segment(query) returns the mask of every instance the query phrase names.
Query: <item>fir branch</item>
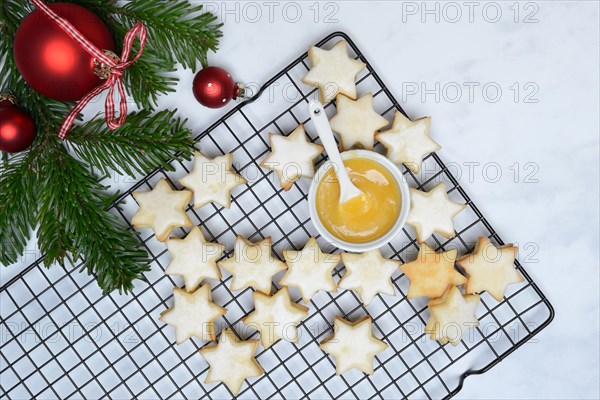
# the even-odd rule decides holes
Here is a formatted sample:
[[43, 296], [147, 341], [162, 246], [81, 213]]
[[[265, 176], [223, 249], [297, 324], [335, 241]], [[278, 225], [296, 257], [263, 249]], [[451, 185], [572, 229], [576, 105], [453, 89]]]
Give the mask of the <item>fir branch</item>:
[[83, 260], [82, 269], [96, 276], [99, 285], [105, 293], [115, 289], [127, 292], [133, 289], [132, 280], [142, 278], [142, 273], [148, 269], [148, 260], [135, 231], [130, 230], [122, 220], [108, 211], [109, 205], [115, 198], [103, 192], [108, 188], [101, 185], [97, 176], [93, 175], [85, 165], [71, 156], [57, 138], [51, 138], [42, 155], [41, 159], [45, 167], [38, 195], [40, 203], [40, 228], [38, 232], [38, 240], [41, 250], [46, 252], [45, 264], [49, 265], [55, 261], [61, 262], [67, 253], [71, 253], [70, 262], [79, 257]]
[[207, 50], [217, 51], [218, 40], [222, 35], [220, 28], [223, 24], [215, 24], [216, 16], [209, 13], [203, 13], [201, 4], [193, 5], [186, 1], [167, 3], [155, 0], [137, 0], [124, 5], [117, 13], [124, 22], [134, 23], [138, 20], [144, 21], [148, 27], [150, 36], [154, 39], [151, 44], [161, 53], [172, 55], [186, 68], [196, 69], [199, 60], [202, 66], [207, 66]]
[[202, 66], [207, 66], [207, 51], [217, 51], [218, 41], [222, 34], [221, 30], [222, 24], [216, 22], [217, 17], [211, 13], [203, 12], [203, 4], [192, 4], [188, 1], [138, 0], [130, 1], [118, 6], [105, 0], [77, 0], [77, 3], [85, 6], [106, 18], [113, 18], [118, 20], [122, 26], [130, 27], [140, 20], [148, 27], [149, 37], [148, 46], [164, 57], [165, 61], [172, 62], [178, 61], [186, 68], [196, 69], [199, 61]]
[[0, 200], [3, 210], [0, 214], [0, 264], [7, 265], [13, 264], [24, 251], [26, 245], [31, 235], [31, 230], [36, 226], [37, 212], [37, 202], [35, 190], [39, 165], [36, 158], [36, 152], [31, 151], [22, 153], [3, 162], [0, 171]]
[[179, 79], [168, 74], [175, 71], [174, 63], [168, 63], [162, 58], [158, 57], [152, 48], [146, 48], [141, 58], [129, 67], [123, 77], [128, 92], [139, 108], [152, 109], [157, 105], [158, 96], [170, 93], [175, 91], [175, 86]]
[[110, 169], [133, 176], [135, 172], [146, 173], [159, 166], [168, 169], [174, 168], [167, 162], [176, 153], [178, 157], [189, 158], [193, 151], [193, 142], [191, 138], [191, 131], [185, 128], [185, 121], [174, 117], [176, 110], [163, 110], [152, 116], [149, 111], [144, 110], [129, 115], [126, 123], [121, 127], [113, 131], [107, 128], [104, 121], [100, 119], [96, 119], [82, 125], [74, 127], [67, 138], [67, 142], [77, 156], [104, 174], [109, 174]]
[[28, 1], [24, 2], [8, 1], [4, 1], [0, 3], [0, 20], [1, 28], [9, 33], [9, 34], [14, 35], [19, 24], [22, 19], [33, 10], [34, 6]]

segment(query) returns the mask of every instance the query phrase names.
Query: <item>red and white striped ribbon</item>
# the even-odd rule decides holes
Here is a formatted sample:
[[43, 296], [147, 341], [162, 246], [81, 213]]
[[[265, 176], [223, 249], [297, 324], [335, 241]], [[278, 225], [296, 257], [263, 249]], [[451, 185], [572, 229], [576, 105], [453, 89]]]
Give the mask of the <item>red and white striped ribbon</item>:
[[[122, 53], [119, 61], [115, 61], [92, 43], [66, 20], [53, 11], [41, 0], [30, 0], [37, 8], [55, 22], [87, 52], [97, 60], [111, 67], [111, 74], [105, 81], [86, 94], [69, 113], [61, 125], [57, 136], [63, 141], [72, 126], [77, 116], [89, 102], [93, 98], [105, 90], [109, 89], [105, 104], [105, 117], [109, 129], [113, 130], [123, 125], [127, 116], [127, 99], [122, 79], [123, 71], [140, 58], [143, 51], [147, 37], [147, 29], [141, 22], [136, 23], [125, 35]], [[120, 96], [119, 117], [115, 121], [115, 110], [114, 89], [116, 85]], [[128, 60], [136, 36], [140, 41], [140, 47], [138, 52], [132, 60]]]

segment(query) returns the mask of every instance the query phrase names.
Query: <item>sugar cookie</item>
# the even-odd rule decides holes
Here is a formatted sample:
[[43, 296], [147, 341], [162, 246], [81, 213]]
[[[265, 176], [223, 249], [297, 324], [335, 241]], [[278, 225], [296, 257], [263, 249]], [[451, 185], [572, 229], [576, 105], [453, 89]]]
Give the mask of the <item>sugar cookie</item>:
[[425, 333], [429, 333], [432, 340], [437, 340], [444, 344], [448, 342], [455, 346], [458, 344], [467, 330], [478, 326], [479, 322], [475, 315], [475, 311], [480, 299], [479, 295], [462, 295], [459, 289], [455, 286], [449, 286], [441, 298], [430, 300], [428, 306], [431, 316], [425, 327]]
[[284, 287], [271, 296], [265, 294], [257, 291], [253, 293], [253, 297], [255, 305], [254, 311], [241, 320], [244, 324], [259, 331], [261, 344], [266, 349], [279, 340], [283, 339], [290, 342], [297, 343], [298, 339], [297, 325], [308, 315], [308, 308], [297, 304], [291, 301], [287, 287]]
[[352, 99], [356, 99], [356, 80], [358, 75], [367, 65], [361, 61], [352, 59], [348, 55], [346, 40], [340, 40], [329, 50], [325, 50], [313, 45], [308, 51], [308, 57], [311, 63], [311, 68], [301, 81], [307, 85], [319, 88], [320, 92], [320, 99], [323, 104], [329, 103], [332, 100], [340, 93], [345, 95]]
[[456, 259], [457, 251], [456, 249], [440, 253], [437, 253], [425, 243], [421, 243], [417, 258], [413, 261], [402, 265], [400, 268], [410, 280], [410, 284], [407, 296], [410, 299], [425, 296], [432, 299], [441, 297], [449, 286], [454, 286], [466, 283], [466, 278], [454, 269], [454, 263]]
[[183, 240], [175, 238], [167, 240], [166, 244], [171, 257], [171, 261], [165, 271], [166, 275], [177, 275], [183, 277], [186, 291], [190, 292], [195, 290], [204, 279], [221, 279], [221, 273], [217, 266], [216, 261], [222, 254], [225, 248], [223, 244], [207, 242], [202, 233], [199, 227], [194, 227]]
[[456, 261], [468, 273], [468, 279], [465, 288], [467, 293], [472, 293], [486, 291], [498, 301], [502, 301], [507, 286], [511, 284], [523, 282], [525, 278], [515, 269], [514, 262], [517, 254], [518, 248], [511, 244], [507, 244], [496, 248], [487, 237], [480, 237], [473, 252], [463, 256]]
[[281, 285], [298, 288], [304, 302], [308, 303], [315, 293], [321, 290], [332, 292], [336, 291], [337, 287], [332, 275], [332, 271], [339, 263], [341, 259], [341, 254], [328, 254], [322, 252], [317, 242], [316, 238], [312, 236], [301, 251], [289, 250], [284, 250], [283, 255], [289, 268], [278, 283]]
[[312, 178], [315, 172], [314, 161], [324, 150], [323, 146], [312, 143], [307, 140], [306, 134], [303, 126], [301, 123], [288, 137], [270, 133], [269, 135], [272, 152], [259, 164], [263, 167], [277, 173], [282, 188], [287, 191], [290, 190], [294, 182], [301, 177]]
[[198, 151], [196, 151], [194, 168], [190, 173], [179, 180], [182, 185], [190, 189], [194, 192], [194, 208], [199, 208], [211, 202], [216, 203], [228, 209], [231, 203], [231, 192], [235, 187], [248, 183], [245, 179], [233, 171], [232, 165], [233, 157], [230, 153], [212, 159], [208, 158]]
[[424, 192], [413, 188], [410, 189], [411, 204], [409, 214], [406, 222], [414, 227], [416, 231], [418, 241], [423, 242], [429, 238], [434, 232], [438, 233], [447, 238], [451, 238], [455, 235], [453, 219], [456, 215], [466, 208], [466, 204], [460, 204], [449, 200], [444, 183], [440, 183], [428, 192]]
[[231, 290], [241, 290], [250, 287], [261, 291], [266, 294], [270, 294], [272, 285], [272, 277], [277, 273], [287, 268], [286, 264], [277, 259], [271, 252], [272, 238], [268, 237], [261, 241], [253, 244], [239, 235], [236, 239], [233, 256], [227, 259], [222, 260], [217, 264], [232, 274]]
[[372, 321], [369, 315], [355, 322], [350, 322], [339, 317], [335, 317], [334, 324], [333, 335], [322, 341], [320, 344], [321, 349], [335, 358], [336, 370], [336, 374], [340, 375], [351, 369], [356, 368], [369, 375], [373, 374], [373, 360], [376, 355], [386, 349], [389, 346], [384, 342], [374, 337], [372, 333]]
[[396, 111], [392, 126], [389, 130], [383, 131], [376, 135], [376, 139], [384, 145], [387, 149], [387, 157], [395, 163], [402, 163], [414, 173], [418, 173], [425, 156], [442, 148], [439, 144], [432, 140], [429, 134], [431, 120], [430, 117], [426, 117], [411, 121], [399, 111]]
[[192, 293], [188, 293], [180, 288], [174, 288], [173, 293], [173, 307], [162, 312], [159, 318], [161, 321], [174, 327], [176, 331], [176, 343], [179, 344], [193, 336], [198, 337], [206, 341], [211, 341], [215, 339], [214, 321], [219, 317], [226, 313], [226, 309], [219, 306], [213, 303], [210, 284], [205, 284]]
[[368, 93], [354, 101], [343, 95], [338, 95], [336, 98], [337, 112], [329, 122], [333, 131], [339, 134], [340, 141], [343, 149], [346, 150], [357, 144], [361, 145], [365, 149], [372, 150], [374, 145], [375, 133], [380, 129], [388, 125], [388, 121], [374, 110], [373, 105], [373, 95]]
[[338, 287], [357, 292], [362, 302], [366, 305], [370, 303], [377, 293], [387, 294], [392, 296], [396, 293], [391, 280], [391, 275], [397, 270], [401, 263], [397, 260], [387, 259], [382, 257], [380, 251], [376, 249], [361, 254], [347, 253], [341, 253], [343, 263], [346, 268], [346, 272], [338, 284]]
[[233, 396], [237, 396], [241, 389], [243, 383], [246, 379], [263, 375], [264, 371], [255, 358], [255, 354], [258, 344], [258, 340], [249, 340], [243, 341], [239, 339], [231, 329], [227, 329], [222, 332], [218, 344], [206, 346], [198, 351], [210, 366], [204, 383], [223, 382], [228, 388], [232, 392]]
[[192, 222], [188, 217], [185, 210], [191, 198], [192, 192], [185, 190], [173, 190], [168, 182], [164, 179], [160, 179], [151, 191], [143, 192], [133, 192], [133, 196], [139, 205], [139, 208], [131, 220], [132, 225], [136, 228], [151, 228], [155, 233], [157, 240], [164, 242], [169, 236], [173, 228], [180, 227], [187, 227], [192, 226]]

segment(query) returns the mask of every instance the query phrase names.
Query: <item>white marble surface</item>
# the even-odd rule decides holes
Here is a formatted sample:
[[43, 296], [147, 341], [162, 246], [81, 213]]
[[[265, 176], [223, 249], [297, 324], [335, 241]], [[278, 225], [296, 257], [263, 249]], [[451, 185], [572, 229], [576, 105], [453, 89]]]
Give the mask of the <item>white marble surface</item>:
[[[410, 116], [433, 116], [433, 135], [443, 146], [441, 156], [461, 167], [463, 186], [504, 239], [529, 247], [521, 252], [520, 260], [557, 310], [555, 321], [538, 336], [539, 342], [527, 344], [484, 375], [469, 378], [457, 398], [599, 398], [599, 188], [599, 10], [597, 2], [473, 2], [471, 6], [461, 2], [448, 4], [433, 2], [351, 1], [312, 3], [219, 2], [207, 3], [226, 22], [219, 52], [210, 56], [211, 64], [225, 67], [242, 82], [264, 82], [310, 45], [332, 31], [343, 30], [354, 39]], [[161, 106], [179, 108], [179, 114], [190, 119], [189, 126], [199, 133], [225, 111], [200, 109], [189, 90], [194, 73], [181, 69], [179, 91], [161, 100]], [[36, 257], [34, 242], [21, 264], [0, 270], [3, 283]], [[126, 188], [129, 184], [121, 179], [114, 188]], [[502, 95], [495, 100], [497, 87]], [[457, 100], [457, 87], [463, 92]], [[315, 8], [320, 10], [315, 22]], [[502, 175], [496, 178], [498, 167]]]

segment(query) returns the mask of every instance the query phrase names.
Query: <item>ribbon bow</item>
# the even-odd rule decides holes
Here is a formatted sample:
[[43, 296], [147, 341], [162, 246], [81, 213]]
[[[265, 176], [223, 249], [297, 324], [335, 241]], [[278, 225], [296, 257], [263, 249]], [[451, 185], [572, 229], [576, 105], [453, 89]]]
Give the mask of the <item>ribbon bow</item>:
[[[95, 58], [95, 64], [101, 67], [101, 72], [106, 71], [108, 76], [104, 82], [93, 89], [84, 96], [69, 113], [61, 125], [57, 136], [63, 140], [71, 128], [77, 116], [93, 98], [105, 90], [109, 90], [105, 103], [105, 115], [107, 125], [112, 131], [124, 124], [127, 116], [127, 99], [122, 79], [123, 71], [139, 59], [143, 51], [147, 37], [147, 29], [142, 23], [138, 22], [127, 32], [124, 38], [123, 49], [120, 59], [115, 56], [111, 57], [112, 52], [100, 50], [67, 21], [52, 10], [41, 0], [30, 0], [34, 5], [42, 12], [58, 24], [60, 28], [72, 38], [87, 52]], [[139, 37], [140, 47], [138, 52], [133, 59], [128, 60], [135, 37]], [[115, 108], [114, 91], [116, 85], [120, 95], [119, 116], [115, 121]]]

